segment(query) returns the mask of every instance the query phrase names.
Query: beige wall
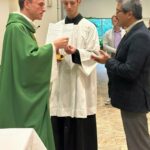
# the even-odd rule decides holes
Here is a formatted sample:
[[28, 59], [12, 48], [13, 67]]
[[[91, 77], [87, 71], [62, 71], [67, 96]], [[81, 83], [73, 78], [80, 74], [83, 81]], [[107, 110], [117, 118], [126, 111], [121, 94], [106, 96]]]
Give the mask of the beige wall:
[[[114, 13], [115, 15], [116, 0], [82, 0], [82, 2], [80, 8], [80, 12], [82, 12], [82, 14], [86, 17], [93, 17], [104, 18], [108, 18], [112, 16]], [[143, 10], [143, 17], [146, 18], [150, 18], [150, 13], [149, 8], [150, 4], [150, 0], [142, 0]]]
[[94, 17], [103, 18], [107, 18], [111, 16], [115, 13], [115, 4], [116, 4], [115, 0], [82, 0], [82, 2], [80, 8], [80, 12], [86, 17]]
[[19, 11], [18, 0], [9, 0], [9, 12]]

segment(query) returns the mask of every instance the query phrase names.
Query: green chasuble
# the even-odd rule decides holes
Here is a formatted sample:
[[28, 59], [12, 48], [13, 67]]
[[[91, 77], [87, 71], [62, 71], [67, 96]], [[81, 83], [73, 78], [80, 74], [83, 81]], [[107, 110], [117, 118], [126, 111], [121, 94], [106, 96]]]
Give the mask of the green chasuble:
[[49, 91], [53, 52], [51, 43], [41, 47], [38, 47], [37, 43], [34, 37], [35, 30], [31, 24], [21, 15], [16, 13], [12, 13], [9, 17], [4, 38], [2, 58], [0, 74], [0, 128], [34, 128], [47, 148], [49, 150], [55, 150], [51, 125], [49, 113]]

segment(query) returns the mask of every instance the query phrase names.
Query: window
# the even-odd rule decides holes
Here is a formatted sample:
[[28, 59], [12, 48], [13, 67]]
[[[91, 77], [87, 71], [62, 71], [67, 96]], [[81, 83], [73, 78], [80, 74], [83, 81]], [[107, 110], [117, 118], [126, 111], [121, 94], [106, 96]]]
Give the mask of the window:
[[99, 38], [103, 38], [103, 36], [107, 30], [111, 29], [112, 27], [112, 23], [111, 18], [87, 18], [89, 21], [93, 23], [96, 27], [98, 32]]
[[86, 18], [95, 25], [97, 29], [99, 38], [99, 41], [101, 49], [102, 49], [103, 45], [103, 37], [106, 31], [112, 28], [113, 26], [112, 27], [112, 22], [111, 18]]

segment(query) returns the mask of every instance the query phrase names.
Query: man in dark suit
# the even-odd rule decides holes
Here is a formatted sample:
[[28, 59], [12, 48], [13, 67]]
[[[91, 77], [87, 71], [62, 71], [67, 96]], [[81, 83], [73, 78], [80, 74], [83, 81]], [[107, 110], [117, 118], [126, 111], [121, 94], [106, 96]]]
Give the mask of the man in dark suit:
[[149, 112], [150, 108], [150, 35], [148, 30], [141, 19], [142, 19], [142, 8], [140, 0], [117, 0], [116, 14], [119, 21], [119, 23], [122, 27], [126, 28], [126, 33], [119, 45], [117, 51], [115, 58], [111, 58], [107, 53], [101, 51], [101, 55], [99, 57], [93, 56], [91, 58], [100, 63], [104, 63], [106, 67], [110, 77], [112, 83], [110, 89], [111, 102], [113, 106], [119, 108], [121, 111], [121, 115], [126, 136], [127, 142], [128, 150], [150, 150], [150, 137], [148, 131], [148, 127], [146, 114]]

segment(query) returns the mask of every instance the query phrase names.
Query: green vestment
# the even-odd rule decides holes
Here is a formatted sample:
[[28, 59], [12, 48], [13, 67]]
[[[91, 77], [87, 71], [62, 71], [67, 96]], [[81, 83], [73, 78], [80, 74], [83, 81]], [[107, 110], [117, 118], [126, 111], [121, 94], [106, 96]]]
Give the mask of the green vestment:
[[38, 47], [37, 43], [34, 37], [35, 30], [31, 24], [21, 15], [16, 13], [12, 13], [9, 17], [4, 38], [2, 58], [0, 76], [0, 128], [34, 128], [44, 143], [48, 150], [55, 150], [53, 136], [49, 114], [49, 91], [53, 52], [51, 43], [41, 47]]

